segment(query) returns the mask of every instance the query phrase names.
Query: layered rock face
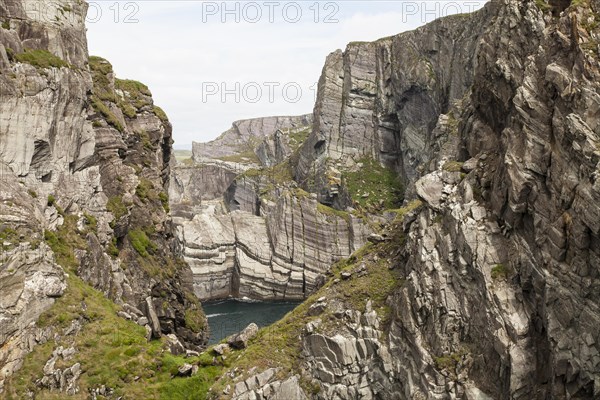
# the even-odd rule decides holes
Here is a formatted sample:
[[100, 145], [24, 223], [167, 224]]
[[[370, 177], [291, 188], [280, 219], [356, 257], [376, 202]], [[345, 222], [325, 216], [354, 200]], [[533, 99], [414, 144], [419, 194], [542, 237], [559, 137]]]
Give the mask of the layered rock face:
[[[423, 204], [400, 213], [401, 218], [387, 228], [390, 242], [368, 249], [354, 270], [343, 271], [285, 324], [303, 322], [300, 345], [292, 367], [267, 356], [269, 367], [280, 365], [287, 372], [265, 380], [263, 375], [238, 376], [228, 394], [234, 398], [278, 398], [272, 389], [294, 380], [294, 388], [310, 398], [453, 399], [591, 399], [600, 397], [599, 223], [600, 125], [599, 1], [553, 2], [494, 0], [476, 14], [442, 19], [410, 33], [368, 44], [351, 44], [345, 53], [333, 53], [328, 59], [320, 85], [319, 100], [315, 108], [315, 129], [302, 149], [297, 174], [305, 177], [315, 163], [325, 172], [332, 161], [363, 150], [393, 164], [406, 179], [409, 197], [418, 197]], [[399, 278], [383, 299], [340, 298], [345, 279], [354, 281], [354, 288], [378, 282], [376, 265], [383, 257]], [[342, 204], [341, 196], [331, 196], [329, 185], [314, 181], [322, 199]], [[387, 125], [372, 116], [386, 115]], [[386, 138], [395, 145], [379, 148]], [[363, 136], [374, 140], [356, 143]], [[270, 346], [268, 338], [257, 345]], [[285, 330], [282, 324], [272, 335]]]
[[[304, 129], [312, 124], [312, 115], [304, 115], [300, 116], [287, 116], [269, 117], [236, 121], [229, 130], [223, 133], [216, 139], [207, 143], [193, 143], [193, 157], [195, 161], [200, 162], [204, 160], [247, 153], [255, 153], [255, 147], [259, 142], [263, 142], [263, 148], [256, 153], [272, 156], [280, 155], [279, 160], [275, 162], [266, 162], [261, 159], [264, 164], [271, 165], [284, 159], [289, 154], [283, 154], [288, 146], [277, 140], [276, 136], [298, 129]], [[266, 136], [273, 136], [267, 140]], [[267, 153], [273, 151], [272, 155]]]
[[191, 274], [189, 268], [177, 260], [176, 244], [173, 240], [167, 197], [171, 142], [171, 127], [163, 113], [153, 105], [150, 93], [142, 84], [130, 81], [115, 81], [110, 64], [98, 58], [88, 59], [84, 20], [88, 5], [79, 1], [38, 2], [0, 1], [0, 180], [0, 244], [2, 248], [0, 275], [2, 294], [0, 309], [0, 391], [5, 378], [19, 368], [25, 355], [36, 345], [56, 337], [53, 328], [42, 328], [35, 324], [40, 315], [52, 307], [54, 300], [64, 294], [70, 275], [77, 275], [128, 310], [127, 315], [135, 320], [143, 319], [154, 337], [173, 332], [190, 347], [205, 343], [205, 331], [189, 328], [189, 313], [197, 312], [199, 321], [203, 318], [197, 301], [191, 294]]
[[313, 132], [302, 147], [294, 176], [306, 190], [319, 193], [319, 200], [342, 209], [351, 204], [350, 199], [331, 177], [336, 175], [335, 171], [352, 168], [363, 158], [373, 158], [396, 171], [407, 184], [408, 194], [414, 193], [412, 183], [427, 167], [434, 149], [440, 145], [434, 131], [439, 115], [448, 112], [454, 103], [461, 100], [473, 82], [473, 70], [475, 62], [477, 39], [482, 31], [481, 17], [454, 16], [438, 20], [417, 30], [371, 43], [350, 43], [344, 53], [338, 50], [328, 56], [318, 85], [317, 101], [315, 106]]
[[[314, 197], [298, 189], [291, 176], [289, 159], [302, 143], [310, 129], [311, 117], [276, 117], [238, 122], [217, 140], [206, 145], [194, 144], [193, 158], [204, 162], [193, 165], [180, 165], [173, 169], [170, 197], [179, 239], [184, 250], [184, 257], [193, 270], [195, 294], [201, 299], [223, 298], [228, 296], [278, 300], [303, 299], [324, 281], [324, 276], [332, 263], [350, 254], [363, 245], [369, 232], [368, 227], [358, 218], [319, 205]], [[206, 147], [226, 149], [230, 153], [219, 159], [207, 159]]]

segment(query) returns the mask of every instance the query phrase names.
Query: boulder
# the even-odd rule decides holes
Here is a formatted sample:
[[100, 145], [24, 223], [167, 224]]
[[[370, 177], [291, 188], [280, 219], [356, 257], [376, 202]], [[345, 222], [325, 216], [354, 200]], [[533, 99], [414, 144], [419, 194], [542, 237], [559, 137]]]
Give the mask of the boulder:
[[251, 323], [243, 330], [237, 334], [233, 335], [227, 339], [227, 343], [232, 347], [238, 349], [242, 349], [247, 347], [248, 342], [256, 336], [258, 332], [259, 328], [255, 323]]

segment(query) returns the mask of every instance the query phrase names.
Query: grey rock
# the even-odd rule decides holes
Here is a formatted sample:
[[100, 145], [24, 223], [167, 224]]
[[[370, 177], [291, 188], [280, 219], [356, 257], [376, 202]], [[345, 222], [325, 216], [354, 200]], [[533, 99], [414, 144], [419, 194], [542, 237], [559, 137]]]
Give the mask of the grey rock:
[[199, 352], [187, 349], [186, 348], [185, 354], [187, 358], [192, 357], [197, 357], [201, 354]]
[[388, 240], [388, 239], [383, 236], [378, 234], [372, 233], [367, 238], [368, 241], [375, 244], [384, 242]]
[[[568, 2], [550, 1], [555, 13], [541, 11], [535, 1], [493, 0], [477, 13], [443, 18], [418, 29], [371, 43], [354, 43], [328, 56], [319, 84], [313, 132], [301, 149], [294, 171], [305, 190], [319, 194], [319, 200], [344, 207], [343, 188], [328, 178], [339, 165], [349, 165], [366, 155], [400, 170], [407, 187], [407, 201], [419, 197], [427, 207], [418, 207], [402, 225], [403, 244], [397, 251], [403, 260], [394, 268], [406, 278], [385, 303], [392, 308], [389, 330], [384, 336], [372, 304], [363, 315], [355, 310], [336, 312], [335, 336], [304, 327], [300, 370], [290, 372], [289, 377], [301, 372], [319, 387], [316, 399], [388, 398], [441, 399], [535, 399], [580, 397], [593, 399], [600, 394], [597, 326], [599, 326], [597, 272], [600, 267], [600, 191], [599, 178], [600, 107], [597, 32], [581, 21], [593, 21], [600, 2], [593, 0], [587, 8], [574, 6], [562, 13]], [[447, 160], [468, 160], [461, 168], [467, 175], [442, 170]], [[252, 392], [273, 399], [279, 380]]]
[[[19, 233], [19, 244], [3, 239], [2, 260], [0, 314], [0, 392], [5, 378], [21, 367], [24, 356], [38, 344], [45, 343], [52, 334], [64, 334], [58, 327], [55, 333], [35, 326], [35, 322], [66, 290], [65, 274], [43, 239], [44, 230], [55, 231], [64, 224], [67, 216], [77, 218], [75, 225], [79, 230], [88, 229], [87, 215], [94, 218], [97, 227], [83, 235], [88, 249], [76, 251], [77, 275], [118, 304], [142, 304], [155, 286], [173, 297], [162, 320], [192, 346], [206, 342], [203, 333], [193, 334], [177, 316], [183, 314], [184, 292], [189, 288], [183, 278], [187, 273], [182, 269], [181, 277], [157, 282], [134, 261], [123, 268], [122, 257], [110, 257], [105, 248], [116, 239], [125, 239], [129, 230], [151, 221], [156, 232], [152, 239], [163, 249], [165, 257], [175, 260], [177, 256], [171, 243], [171, 221], [160, 202], [143, 203], [134, 193], [141, 180], [132, 166], [144, 167], [144, 176], [158, 192], [167, 191], [171, 148], [171, 125], [155, 114], [151, 95], [143, 94], [144, 107], [136, 107], [134, 117], [124, 115], [116, 103], [126, 104], [128, 93], [116, 90], [114, 101], [104, 100], [104, 106], [114, 115], [110, 122], [92, 107], [93, 75], [89, 69], [85, 21], [88, 4], [84, 2], [43, 4], [43, 10], [33, 11], [29, 2], [0, 0], [0, 13], [11, 29], [0, 28], [0, 181], [0, 200], [3, 206], [0, 218], [0, 230], [9, 227]], [[17, 55], [28, 48], [44, 50], [65, 61], [66, 67], [40, 68], [6, 55], [8, 47]], [[112, 199], [121, 198], [128, 209], [117, 221], [106, 205]], [[106, 74], [104, 84], [112, 91], [116, 83], [113, 72]], [[137, 318], [143, 313], [123, 307], [124, 312]], [[72, 379], [79, 371], [64, 372]], [[75, 386], [61, 388], [72, 394]], [[48, 205], [49, 195], [54, 196], [54, 204]], [[140, 131], [145, 133], [146, 145], [145, 149]], [[141, 225], [130, 224], [133, 218]]]
[[149, 295], [146, 299], [146, 304], [148, 312], [149, 319], [151, 323], [152, 332], [154, 337], [161, 337], [161, 329], [159, 320], [154, 305], [153, 299]]
[[[200, 162], [206, 159], [211, 159], [239, 154], [246, 151], [250, 142], [257, 139], [264, 139], [271, 135], [275, 135], [279, 131], [283, 131], [293, 129], [302, 129], [311, 126], [312, 115], [305, 115], [301, 116], [292, 116], [270, 117], [237, 121], [233, 123], [232, 128], [222, 134], [212, 142], [206, 143], [193, 143], [193, 157], [195, 161]], [[268, 160], [269, 150], [276, 154], [277, 152], [272, 149], [265, 149], [261, 151]]]
[[318, 301], [310, 306], [308, 311], [308, 315], [312, 316], [316, 316], [321, 314], [326, 310], [327, 306], [327, 302], [324, 301], [320, 302]]
[[167, 343], [169, 347], [169, 351], [174, 355], [179, 355], [187, 353], [185, 348], [176, 335], [172, 334], [168, 334], [164, 336], [167, 338]]
[[131, 320], [132, 319], [131, 315], [123, 311], [119, 311], [118, 313], [117, 311], [117, 315], [122, 318], [127, 320]]
[[227, 344], [219, 344], [213, 347], [213, 350], [216, 354], [221, 355], [225, 354], [229, 349], [229, 345]]
[[178, 370], [178, 376], [185, 377], [192, 376], [193, 371], [194, 367], [193, 365], [186, 363], [185, 363], [179, 367]]
[[254, 338], [257, 334], [259, 329], [255, 323], [251, 323], [245, 328], [240, 332], [234, 335], [227, 339], [228, 345], [234, 348], [242, 349], [247, 347], [249, 341]]

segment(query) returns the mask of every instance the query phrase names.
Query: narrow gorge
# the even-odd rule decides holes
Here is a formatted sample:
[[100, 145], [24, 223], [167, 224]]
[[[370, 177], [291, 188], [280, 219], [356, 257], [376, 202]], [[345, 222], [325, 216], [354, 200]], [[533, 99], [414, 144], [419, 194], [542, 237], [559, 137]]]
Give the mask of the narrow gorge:
[[[84, 22], [86, 3], [63, 0], [53, 3], [54, 21], [39, 20], [19, 1], [0, 0], [0, 205], [0, 292], [0, 397], [9, 399], [100, 398], [225, 399], [436, 399], [598, 399], [600, 395], [600, 0], [491, 0], [479, 11], [440, 18], [415, 30], [371, 42], [353, 42], [329, 55], [324, 63], [313, 114], [240, 120], [211, 143], [194, 143], [191, 159], [174, 160], [171, 125], [144, 84], [116, 78], [109, 61], [88, 55]], [[276, 324], [260, 330], [253, 324], [217, 344], [206, 346], [211, 332], [199, 302], [231, 298], [303, 302]]]

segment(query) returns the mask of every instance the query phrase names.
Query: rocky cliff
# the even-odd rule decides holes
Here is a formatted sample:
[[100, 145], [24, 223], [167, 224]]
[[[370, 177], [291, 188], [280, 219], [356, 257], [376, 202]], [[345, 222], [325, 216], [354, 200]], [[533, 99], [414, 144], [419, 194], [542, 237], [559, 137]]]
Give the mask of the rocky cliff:
[[381, 233], [382, 242], [369, 245], [333, 267], [332, 276], [320, 290], [278, 324], [260, 334], [245, 352], [224, 355], [238, 358], [211, 391], [213, 397], [244, 399], [254, 398], [507, 399], [591, 399], [600, 397], [599, 289], [600, 111], [600, 1], [492, 1], [477, 13], [440, 19], [419, 29], [372, 43], [353, 43], [328, 57], [320, 82], [312, 132], [300, 150], [293, 174], [306, 190], [317, 192], [320, 201], [342, 209], [353, 196], [347, 179], [333, 180], [343, 168], [359, 168], [365, 157], [375, 158], [399, 173], [406, 188], [406, 203]]
[[[32, 374], [31, 378], [13, 380], [8, 394], [19, 398], [48, 389], [74, 394], [81, 390], [93, 390], [109, 382], [94, 373], [88, 362], [104, 363], [104, 353], [91, 354], [82, 348], [89, 345], [101, 351], [103, 341], [128, 333], [132, 342], [169, 335], [170, 342], [181, 342], [189, 348], [198, 348], [206, 342], [206, 323], [198, 301], [191, 292], [191, 270], [178, 256], [177, 244], [173, 235], [167, 197], [171, 151], [171, 127], [163, 111], [154, 106], [149, 89], [139, 82], [116, 79], [108, 61], [88, 56], [84, 22], [88, 5], [80, 1], [36, 2], [0, 1], [0, 205], [0, 244], [2, 251], [0, 274], [0, 392], [6, 379], [23, 365], [25, 355], [33, 350], [44, 371], [30, 369], [22, 373]], [[95, 331], [95, 326], [106, 324], [105, 330]], [[94, 336], [96, 345], [85, 342]]]
[[349, 255], [364, 244], [370, 229], [364, 220], [349, 213], [335, 210], [318, 203], [315, 196], [301, 190], [292, 178], [292, 159], [297, 158], [299, 148], [310, 132], [312, 117], [273, 117], [235, 122], [231, 129], [209, 144], [194, 144], [193, 161], [173, 168], [170, 197], [179, 239], [184, 250], [184, 258], [193, 269], [195, 294], [201, 299], [216, 299], [230, 296], [277, 300], [303, 299], [324, 282], [326, 273], [334, 262]]

